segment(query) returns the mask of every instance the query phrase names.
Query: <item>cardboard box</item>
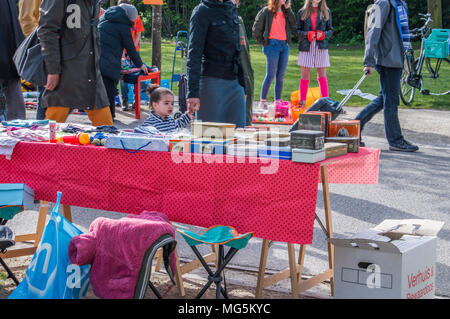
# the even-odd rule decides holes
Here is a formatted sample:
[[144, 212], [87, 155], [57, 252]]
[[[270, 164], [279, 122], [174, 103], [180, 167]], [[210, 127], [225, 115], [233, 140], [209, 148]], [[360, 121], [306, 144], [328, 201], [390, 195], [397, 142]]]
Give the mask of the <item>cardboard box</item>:
[[258, 146], [255, 144], [231, 144], [226, 147], [226, 151], [227, 155], [234, 156], [253, 157], [257, 157], [258, 155]]
[[214, 139], [202, 138], [198, 138], [191, 141], [191, 153], [214, 154], [226, 154], [226, 147], [232, 144], [235, 144], [237, 140], [236, 138], [224, 139]]
[[201, 137], [213, 139], [223, 139], [232, 138], [235, 134], [235, 130], [236, 126], [235, 124], [227, 123], [205, 122], [199, 121], [191, 121], [191, 134], [196, 137]]
[[134, 152], [142, 150], [145, 151], [169, 151], [169, 141], [163, 137], [146, 135], [144, 134], [132, 134], [128, 133], [123, 135], [121, 134], [117, 136], [111, 136], [106, 139], [104, 147], [108, 148], [117, 149], [122, 149], [128, 151]]
[[25, 184], [21, 183], [14, 183], [12, 184], [0, 184], [0, 206], [24, 206], [24, 209], [34, 209], [34, 190]]
[[435, 298], [436, 258], [436, 235], [445, 223], [428, 220], [412, 219], [410, 220], [387, 220], [375, 227], [345, 239], [333, 238], [329, 240], [334, 246], [334, 298], [375, 299], [416, 299]]
[[324, 148], [315, 150], [316, 149], [298, 149], [294, 148], [293, 150], [292, 148], [292, 161], [294, 162], [309, 163], [314, 163], [320, 161], [325, 160], [325, 150]]

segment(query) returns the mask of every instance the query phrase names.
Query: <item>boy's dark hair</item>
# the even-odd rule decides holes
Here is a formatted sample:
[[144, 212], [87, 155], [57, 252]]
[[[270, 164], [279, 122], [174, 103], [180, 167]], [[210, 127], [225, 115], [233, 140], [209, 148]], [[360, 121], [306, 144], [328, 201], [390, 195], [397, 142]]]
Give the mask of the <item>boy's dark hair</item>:
[[157, 84], [150, 84], [147, 88], [147, 93], [150, 99], [150, 106], [151, 106], [153, 102], [158, 103], [161, 99], [162, 95], [170, 95], [174, 96], [173, 92], [167, 88], [161, 87]]

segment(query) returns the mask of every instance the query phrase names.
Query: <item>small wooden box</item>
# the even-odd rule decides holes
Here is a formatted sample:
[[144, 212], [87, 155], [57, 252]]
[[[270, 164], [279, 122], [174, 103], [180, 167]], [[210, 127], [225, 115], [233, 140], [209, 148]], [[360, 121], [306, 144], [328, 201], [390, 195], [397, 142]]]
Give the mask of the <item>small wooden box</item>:
[[325, 138], [325, 143], [332, 142], [339, 143], [343, 143], [347, 144], [347, 152], [350, 153], [357, 153], [359, 150], [359, 138], [357, 137], [329, 137]]
[[291, 138], [290, 142], [291, 148], [308, 149], [322, 149], [324, 146], [324, 131], [306, 130], [298, 130], [291, 132]]
[[308, 113], [318, 113], [325, 114], [325, 137], [328, 136], [329, 126], [332, 121], [332, 113], [330, 112], [320, 111], [312, 111]]
[[290, 136], [290, 134], [289, 133], [285, 133], [270, 131], [259, 131], [255, 133], [254, 134], [253, 136], [256, 141], [264, 141], [268, 139], [272, 139], [276, 138], [280, 139], [281, 138], [289, 138]]
[[326, 158], [331, 158], [343, 155], [346, 155], [348, 151], [348, 145], [344, 143], [339, 143], [329, 142], [324, 144]]
[[237, 140], [236, 138], [224, 139], [214, 139], [202, 138], [198, 138], [191, 141], [191, 153], [214, 154], [226, 154], [226, 147], [230, 145], [235, 144]]
[[234, 137], [236, 125], [235, 124], [227, 123], [206, 122], [198, 121], [193, 121], [191, 124], [191, 134], [196, 137], [203, 137], [213, 139], [225, 139]]
[[244, 130], [250, 129], [253, 129], [259, 131], [270, 131], [270, 126], [256, 125], [252, 125], [248, 126], [246, 126], [245, 125]]
[[327, 132], [327, 114], [326, 114], [322, 112], [306, 112], [299, 115], [299, 130], [311, 130], [320, 131], [324, 132], [324, 136], [326, 136]]
[[334, 120], [336, 121], [331, 121], [330, 126], [329, 124], [328, 136], [331, 137], [360, 137], [360, 121], [358, 120]]
[[285, 137], [281, 138], [270, 138], [265, 141], [267, 146], [279, 146], [281, 147], [290, 146], [290, 137]]
[[189, 153], [191, 150], [191, 141], [195, 138], [191, 136], [187, 136], [185, 137], [181, 137], [173, 138], [169, 140], [169, 151]]

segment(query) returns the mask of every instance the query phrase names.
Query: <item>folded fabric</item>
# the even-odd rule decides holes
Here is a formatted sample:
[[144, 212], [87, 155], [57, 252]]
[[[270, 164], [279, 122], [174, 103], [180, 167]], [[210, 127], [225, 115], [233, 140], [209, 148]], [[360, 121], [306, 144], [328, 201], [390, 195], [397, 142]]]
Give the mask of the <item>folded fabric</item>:
[[15, 146], [20, 140], [16, 138], [7, 136], [0, 136], [0, 155], [11, 156], [13, 152]]
[[11, 121], [2, 121], [2, 125], [7, 126], [26, 127], [39, 126], [44, 126], [49, 124], [49, 120], [13, 120]]
[[[69, 245], [69, 257], [72, 264], [82, 265], [91, 264], [90, 280], [94, 293], [97, 297], [111, 299], [126, 299], [133, 298], [145, 252], [163, 235], [170, 234], [174, 239], [175, 231], [165, 214], [156, 212], [143, 211], [140, 215], [132, 215], [116, 220], [101, 217], [94, 220], [91, 225], [88, 233], [73, 237]], [[170, 268], [172, 272], [176, 272], [176, 262], [174, 250], [170, 255]]]

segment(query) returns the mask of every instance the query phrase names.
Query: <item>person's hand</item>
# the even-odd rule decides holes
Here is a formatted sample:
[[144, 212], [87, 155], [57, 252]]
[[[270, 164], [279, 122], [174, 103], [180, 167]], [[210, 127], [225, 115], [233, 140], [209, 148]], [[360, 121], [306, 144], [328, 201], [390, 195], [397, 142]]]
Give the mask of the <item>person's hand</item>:
[[288, 9], [291, 7], [291, 0], [287, 1], [286, 1], [284, 5], [285, 8]]
[[200, 99], [198, 98], [189, 98], [186, 100], [187, 104], [187, 108], [189, 112], [194, 113], [194, 112], [199, 110], [200, 106]]
[[46, 90], [52, 91], [57, 87], [60, 81], [60, 74], [48, 74], [47, 78], [47, 82], [45, 86], [44, 86]]
[[365, 73], [363, 74], [371, 75], [373, 71], [373, 68], [369, 66], [365, 66], [363, 72]]
[[148, 69], [146, 65], [144, 64], [143, 63], [140, 69], [146, 74], [148, 74]]
[[309, 31], [308, 30], [307, 35], [309, 42], [312, 42], [316, 37], [316, 32], [312, 31]]
[[316, 39], [320, 41], [324, 39], [325, 37], [324, 31], [323, 33], [321, 30], [317, 30], [319, 31], [316, 31]]

